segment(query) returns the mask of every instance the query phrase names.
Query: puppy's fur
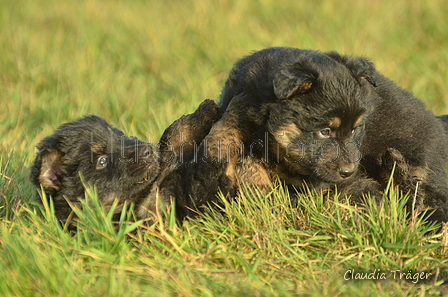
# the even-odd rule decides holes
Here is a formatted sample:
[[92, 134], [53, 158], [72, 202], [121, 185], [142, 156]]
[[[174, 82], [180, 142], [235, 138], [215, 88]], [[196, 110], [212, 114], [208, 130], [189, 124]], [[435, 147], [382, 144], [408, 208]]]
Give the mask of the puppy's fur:
[[[218, 109], [216, 105], [216, 115], [215, 122], [208, 134], [204, 134], [202, 139], [197, 142], [198, 145], [195, 150], [190, 150], [183, 161], [169, 167], [160, 177], [154, 186], [154, 190], [143, 200], [137, 211], [138, 218], [152, 218], [151, 209], [155, 209], [156, 203], [161, 202], [165, 207], [170, 204], [171, 199], [175, 198], [177, 218], [181, 219], [187, 216], [192, 216], [196, 214], [198, 208], [206, 204], [213, 203], [219, 203], [217, 196], [219, 190], [231, 197], [235, 196], [238, 185], [237, 179], [231, 171], [237, 167], [228, 165], [235, 163], [235, 158], [233, 153], [231, 154], [232, 162], [223, 161], [221, 158], [227, 158], [227, 154], [220, 157], [221, 146], [228, 148], [238, 144], [233, 141], [238, 140], [234, 135], [239, 132], [229, 128], [232, 121], [232, 112], [227, 112], [218, 122]], [[248, 170], [241, 170], [241, 175], [244, 175], [243, 171], [248, 173], [250, 172], [255, 173], [250, 177], [254, 178], [257, 174], [255, 171], [256, 165], [248, 161], [244, 163], [248, 168]], [[161, 142], [166, 141], [163, 136]], [[206, 117], [210, 118], [210, 114]]]
[[[31, 170], [31, 180], [38, 190], [39, 195], [41, 186], [47, 195], [53, 198], [57, 219], [65, 220], [71, 212], [71, 208], [67, 200], [78, 207], [85, 192], [82, 176], [86, 185], [90, 185], [96, 188], [99, 200], [106, 209], [117, 199], [118, 203], [115, 212], [120, 212], [125, 202], [129, 203], [134, 202], [138, 205], [152, 197], [156, 196], [155, 192], [158, 184], [186, 158], [192, 154], [200, 142], [208, 133], [212, 124], [218, 119], [217, 106], [212, 100], [206, 100], [201, 104], [196, 112], [182, 117], [165, 130], [160, 142], [156, 148], [135, 138], [126, 136], [123, 132], [113, 127], [104, 120], [96, 116], [90, 116], [61, 125], [55, 133], [42, 140], [37, 147], [38, 152]], [[145, 209], [151, 214], [156, 212], [155, 199], [145, 205]], [[168, 196], [164, 204], [170, 202]]]
[[[424, 173], [418, 174], [419, 188], [418, 205], [434, 208], [433, 220], [448, 221], [448, 187], [445, 166], [447, 159], [447, 138], [441, 121], [425, 108], [424, 104], [409, 92], [402, 89], [376, 71], [373, 64], [364, 58], [344, 56], [334, 52], [325, 53], [291, 48], [268, 48], [243, 58], [235, 64], [223, 89], [219, 108], [224, 118], [230, 103], [232, 109], [241, 111], [232, 113], [231, 125], [224, 125], [221, 138], [229, 138], [229, 132], [235, 141], [244, 143], [245, 160], [250, 155], [270, 175], [278, 175], [288, 185], [299, 186], [305, 183], [322, 189], [335, 187], [357, 200], [361, 200], [364, 194], [369, 192], [375, 197], [380, 198], [389, 167], [390, 154], [411, 168], [406, 174], [414, 171]], [[404, 191], [412, 191], [413, 181], [406, 178], [400, 182]], [[243, 166], [237, 162], [232, 167]]]
[[[372, 63], [363, 58], [343, 56], [333, 52], [325, 53], [286, 48], [271, 48], [247, 56], [235, 64], [222, 92], [219, 108], [211, 101], [205, 101], [195, 113], [183, 117], [171, 125], [161, 138], [158, 151], [134, 139], [130, 139], [106, 123], [75, 122], [64, 125], [53, 135], [47, 138], [40, 144], [31, 178], [37, 186], [41, 185], [55, 200], [58, 217], [65, 218], [70, 210], [63, 197], [77, 203], [84, 192], [78, 172], [90, 183], [98, 188], [100, 200], [108, 206], [114, 199], [137, 202], [137, 218], [151, 218], [159, 203], [166, 206], [175, 198], [179, 218], [193, 214], [196, 207], [215, 200], [219, 189], [229, 196], [234, 196], [240, 182], [255, 184], [268, 190], [273, 180], [278, 177], [289, 186], [299, 187], [305, 183], [324, 190], [335, 188], [359, 201], [367, 191], [379, 199], [387, 181], [393, 164], [399, 164], [395, 181], [404, 191], [414, 192], [418, 185], [419, 196], [411, 204], [423, 207], [433, 207], [436, 211], [431, 219], [442, 221], [448, 221], [447, 195], [448, 191], [444, 166], [447, 157], [445, 132], [441, 121], [424, 108], [424, 104], [377, 72]], [[102, 176], [100, 155], [110, 159], [106, 152], [121, 156], [122, 152], [108, 146], [111, 142], [105, 134], [120, 138], [119, 143], [128, 143], [139, 149], [124, 149], [125, 160], [136, 157], [149, 162], [108, 164], [116, 170]], [[96, 145], [92, 146], [91, 125], [94, 131], [100, 131]], [[107, 146], [105, 151], [97, 148]]]
[[111, 206], [114, 201], [118, 200], [116, 211], [120, 211], [125, 202], [136, 201], [148, 186], [155, 180], [159, 173], [158, 153], [152, 146], [137, 139], [128, 137], [122, 132], [108, 124], [105, 120], [95, 116], [88, 116], [81, 119], [61, 125], [55, 133], [42, 140], [37, 146], [38, 152], [31, 170], [31, 180], [39, 190], [41, 186], [47, 195], [53, 198], [56, 216], [61, 220], [65, 220], [72, 210], [67, 201], [79, 206], [79, 198], [84, 197], [85, 190], [82, 179], [88, 185], [94, 186], [97, 190], [98, 197], [103, 205], [107, 208]]
[[445, 129], [445, 131], [447, 131], [448, 133], [448, 115], [443, 115], [436, 117], [441, 120]]

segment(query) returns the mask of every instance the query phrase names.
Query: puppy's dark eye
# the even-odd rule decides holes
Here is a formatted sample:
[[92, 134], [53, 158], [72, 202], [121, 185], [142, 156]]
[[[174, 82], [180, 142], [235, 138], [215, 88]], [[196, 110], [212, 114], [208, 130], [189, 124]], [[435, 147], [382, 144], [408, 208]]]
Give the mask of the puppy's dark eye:
[[321, 129], [318, 133], [318, 136], [321, 138], [329, 138], [331, 135], [331, 130], [330, 128], [326, 128], [322, 130]]
[[352, 134], [356, 133], [356, 131], [362, 130], [364, 128], [364, 124], [363, 124], [361, 125], [360, 125], [354, 128], [353, 129], [351, 132]]
[[108, 159], [106, 156], [101, 156], [100, 158], [99, 156], [96, 167], [97, 170], [102, 169], [106, 167], [107, 167]]

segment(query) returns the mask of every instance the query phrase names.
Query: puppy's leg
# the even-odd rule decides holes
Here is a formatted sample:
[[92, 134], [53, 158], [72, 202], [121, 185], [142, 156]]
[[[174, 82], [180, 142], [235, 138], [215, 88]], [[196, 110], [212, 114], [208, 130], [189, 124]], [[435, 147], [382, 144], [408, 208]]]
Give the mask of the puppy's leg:
[[[421, 184], [427, 179], [428, 173], [428, 168], [409, 165], [402, 154], [396, 149], [390, 147], [382, 157], [381, 178], [383, 187], [386, 187], [391, 179], [393, 187], [398, 187], [400, 191], [406, 194], [409, 194], [411, 198], [408, 203], [408, 209], [411, 211], [415, 211], [423, 208], [423, 203], [425, 194]], [[393, 177], [391, 175], [393, 170]]]
[[201, 145], [204, 153], [204, 161], [207, 163], [217, 163], [222, 164], [225, 176], [230, 179], [231, 183], [235, 185], [245, 182], [249, 184], [254, 184], [267, 189], [271, 184], [271, 179], [266, 169], [261, 162], [256, 162], [248, 156], [244, 156], [247, 150], [248, 142], [255, 126], [255, 124], [247, 114], [251, 107], [251, 101], [245, 93], [241, 93], [233, 98], [224, 113], [221, 119], [214, 125]]
[[[171, 139], [174, 146], [181, 147], [182, 141], [176, 142], [176, 137], [182, 127], [191, 127], [187, 131], [195, 132], [193, 138], [200, 139], [204, 133], [209, 132], [202, 141], [193, 157], [181, 162], [176, 166], [168, 166], [159, 179], [158, 183], [152, 193], [142, 201], [137, 212], [138, 218], [151, 218], [150, 212], [154, 212], [156, 204], [156, 197], [164, 204], [169, 203], [174, 196], [176, 204], [176, 214], [179, 219], [194, 215], [198, 208], [209, 203], [220, 203], [217, 194], [219, 190], [231, 197], [235, 197], [240, 175], [245, 180], [252, 179], [256, 176], [265, 181], [270, 179], [267, 174], [262, 174], [262, 166], [250, 166], [249, 163], [244, 163], [244, 142], [248, 137], [250, 125], [245, 123], [246, 117], [244, 105], [247, 101], [243, 94], [234, 98], [231, 105], [217, 122], [211, 127], [210, 132], [203, 128], [199, 134], [188, 121], [202, 119], [201, 107], [193, 114], [182, 118], [169, 127], [161, 139], [166, 141]], [[201, 105], [206, 110], [213, 109], [205, 114], [212, 115], [206, 123], [212, 123], [216, 118], [215, 109]], [[250, 168], [240, 165], [241, 162]], [[253, 169], [253, 175], [249, 172]]]
[[381, 170], [382, 182], [384, 187], [391, 177], [392, 169], [395, 163], [395, 169], [393, 173], [392, 180], [393, 186], [398, 187], [400, 191], [410, 196], [407, 206], [408, 211], [412, 214], [418, 214], [429, 208], [428, 216], [429, 220], [438, 221], [448, 221], [448, 209], [445, 203], [440, 203], [444, 201], [443, 197], [448, 197], [448, 190], [445, 183], [446, 175], [442, 172], [436, 173], [432, 171], [426, 166], [416, 166], [410, 165], [401, 153], [397, 149], [389, 148], [382, 158], [382, 166]]
[[158, 217], [162, 213], [167, 211], [173, 200], [177, 202], [177, 218], [183, 218], [187, 212], [185, 208], [188, 201], [185, 196], [188, 196], [190, 186], [188, 181], [193, 182], [193, 171], [192, 167], [196, 166], [199, 145], [209, 132], [212, 126], [219, 119], [218, 108], [215, 102], [211, 100], [206, 100], [201, 103], [196, 111], [190, 114], [183, 116], [171, 124], [164, 132], [159, 142], [158, 148], [160, 153], [161, 159], [160, 165], [162, 170], [158, 179], [151, 192], [141, 200], [137, 208], [137, 217], [141, 219], [149, 219], [149, 224], [153, 223]]
[[198, 145], [205, 137], [209, 132], [212, 126], [218, 119], [218, 107], [214, 101], [208, 99], [201, 103], [198, 108], [194, 113], [183, 116], [171, 124], [164, 132], [159, 142], [159, 149], [161, 153], [162, 163], [171, 163], [176, 162], [181, 163], [187, 160], [193, 152], [197, 154]]

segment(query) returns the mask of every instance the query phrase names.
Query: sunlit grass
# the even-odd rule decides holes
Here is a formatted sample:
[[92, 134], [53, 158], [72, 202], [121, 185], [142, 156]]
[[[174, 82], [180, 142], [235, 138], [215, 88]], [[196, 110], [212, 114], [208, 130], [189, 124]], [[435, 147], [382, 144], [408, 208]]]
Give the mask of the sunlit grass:
[[[446, 276], [446, 253], [441, 247], [433, 226], [407, 217], [403, 206], [407, 198], [391, 190], [385, 204], [354, 208], [343, 196], [332, 199], [311, 191], [291, 203], [288, 191], [279, 186], [268, 196], [253, 188], [244, 188], [238, 201], [224, 202], [220, 209], [207, 209], [198, 217], [179, 225], [171, 218], [152, 227], [132, 225], [129, 213], [125, 211], [117, 224], [111, 224], [109, 215], [96, 203], [94, 191], [88, 192], [89, 201], [82, 211], [76, 210], [79, 222], [77, 233], [71, 233], [53, 218], [50, 202], [41, 213], [29, 202], [36, 196], [28, 178], [28, 168], [35, 156], [34, 145], [63, 123], [89, 114], [97, 114], [127, 133], [155, 143], [165, 128], [182, 114], [190, 113], [206, 98], [216, 99], [234, 61], [252, 51], [271, 46], [289, 46], [367, 56], [371, 58], [381, 72], [424, 100], [437, 115], [447, 113], [448, 7], [442, 0], [426, 2], [392, 1], [276, 1], [272, 0], [248, 1], [98, 1], [75, 1], [38, 0], [33, 1], [0, 1], [0, 279], [0, 292], [6, 296], [138, 296], [144, 295], [215, 296], [293, 296], [297, 295], [322, 296], [380, 296], [431, 295]], [[347, 269], [392, 271], [397, 269], [433, 272], [437, 277], [427, 282], [373, 281], [345, 281], [343, 275]]]
[[[408, 196], [401, 197], [391, 190], [382, 205], [371, 204], [357, 208], [350, 205], [348, 199], [333, 199], [314, 193], [311, 197], [305, 194], [298, 194], [297, 204], [292, 205], [289, 192], [278, 186], [268, 196], [259, 190], [247, 186], [242, 189], [237, 200], [228, 203], [223, 197], [221, 207], [205, 208], [203, 214], [180, 225], [171, 220], [149, 227], [132, 223], [129, 211], [124, 209], [118, 222], [111, 222], [113, 208], [106, 213], [97, 201], [95, 192], [88, 190], [82, 211], [75, 208], [77, 230], [69, 233], [65, 227], [55, 220], [51, 200], [43, 205], [40, 211], [24, 208], [21, 220], [5, 221], [1, 226], [2, 238], [0, 242], [1, 262], [3, 277], [11, 281], [1, 283], [0, 288], [6, 294], [15, 295], [40, 291], [50, 295], [65, 295], [66, 291], [79, 297], [93, 290], [97, 294], [133, 296], [146, 292], [171, 293], [187, 296], [229, 294], [236, 297], [241, 294], [275, 296], [294, 296], [302, 293], [327, 294], [353, 294], [366, 287], [373, 292], [389, 294], [400, 288], [403, 296], [417, 287], [426, 290], [441, 283], [440, 278], [446, 277], [447, 259], [443, 259], [433, 226], [408, 217], [405, 206]], [[359, 282], [343, 279], [349, 269], [361, 271], [381, 270], [386, 273], [388, 280], [384, 282]], [[393, 270], [441, 273], [439, 277], [417, 283], [393, 280]]]

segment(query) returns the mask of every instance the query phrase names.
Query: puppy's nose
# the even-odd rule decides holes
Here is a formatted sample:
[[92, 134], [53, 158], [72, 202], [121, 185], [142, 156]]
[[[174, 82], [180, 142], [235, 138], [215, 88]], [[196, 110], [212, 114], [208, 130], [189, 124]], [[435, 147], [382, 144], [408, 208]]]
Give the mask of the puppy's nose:
[[339, 168], [339, 173], [342, 178], [347, 178], [353, 175], [356, 169], [356, 167], [355, 163], [347, 163], [345, 164]]

